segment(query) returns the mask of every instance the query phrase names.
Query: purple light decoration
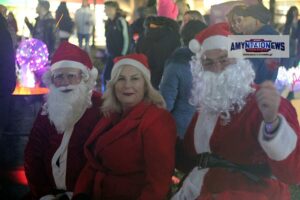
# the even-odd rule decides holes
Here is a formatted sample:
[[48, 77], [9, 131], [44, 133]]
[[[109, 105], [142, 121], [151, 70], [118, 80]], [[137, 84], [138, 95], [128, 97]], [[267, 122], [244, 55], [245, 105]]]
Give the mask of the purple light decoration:
[[31, 38], [32, 39], [27, 39], [21, 42], [16, 52], [16, 59], [18, 63], [21, 68], [28, 67], [29, 67], [30, 71], [34, 72], [39, 70], [47, 66], [48, 62], [48, 57], [49, 55], [48, 50], [46, 44], [41, 41], [37, 39]]
[[300, 91], [300, 65], [297, 65], [299, 66], [289, 68], [288, 70], [283, 67], [284, 66], [279, 67], [277, 78], [275, 82], [275, 85], [277, 89], [279, 92], [283, 92], [284, 89], [287, 88], [291, 91], [297, 92], [295, 91]]

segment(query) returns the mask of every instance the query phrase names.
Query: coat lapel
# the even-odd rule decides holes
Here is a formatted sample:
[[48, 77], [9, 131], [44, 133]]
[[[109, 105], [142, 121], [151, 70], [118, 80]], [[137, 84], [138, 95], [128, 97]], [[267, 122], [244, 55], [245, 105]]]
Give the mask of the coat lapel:
[[96, 144], [96, 140], [97, 142], [97, 152], [101, 151], [108, 146], [116, 141], [123, 136], [129, 133], [135, 128], [139, 125], [145, 112], [150, 106], [151, 105], [144, 102], [141, 102], [130, 111], [125, 118], [121, 119], [117, 124], [113, 125], [113, 123], [119, 116], [116, 114], [111, 115], [109, 118], [104, 118], [104, 117], [99, 121], [97, 125], [93, 131], [86, 144], [86, 146], [89, 150], [91, 154], [92, 153], [92, 149], [91, 147]]

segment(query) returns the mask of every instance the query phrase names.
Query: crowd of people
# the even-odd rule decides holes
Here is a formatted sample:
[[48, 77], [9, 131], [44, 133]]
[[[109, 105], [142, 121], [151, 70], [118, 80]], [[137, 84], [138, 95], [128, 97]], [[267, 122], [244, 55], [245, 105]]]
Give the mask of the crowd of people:
[[[93, 90], [100, 75], [90, 56], [89, 41], [96, 20], [86, 0], [82, 0], [82, 7], [76, 11], [74, 22], [70, 16], [65, 2], [60, 3], [54, 19], [51, 14], [49, 2], [40, 0], [36, 9], [38, 16], [34, 25], [25, 19], [32, 36], [45, 42], [50, 53], [50, 68], [43, 74], [43, 82], [49, 88], [49, 92], [31, 130], [24, 157], [24, 167], [30, 191], [23, 199], [58, 200], [70, 199], [77, 200], [162, 200], [166, 199], [177, 200], [286, 200], [290, 199], [289, 184], [300, 184], [300, 127], [295, 109], [288, 100], [280, 96], [274, 85], [280, 64], [286, 63], [287, 69], [299, 62], [299, 54], [300, 24], [297, 20], [299, 10], [294, 6], [289, 9], [283, 32], [290, 35], [290, 59], [268, 58], [233, 58], [228, 56], [228, 46], [231, 34], [242, 35], [279, 35], [271, 24], [272, 14], [261, 2], [237, 5], [228, 12], [226, 21], [212, 24], [196, 10], [189, 10], [188, 4], [183, 0], [165, 0], [149, 1], [139, 9], [140, 18], [130, 25], [126, 20], [125, 13], [121, 10], [117, 1], [104, 1], [106, 16], [105, 31], [107, 54], [107, 61], [101, 77], [103, 92]], [[12, 91], [15, 85], [14, 56], [14, 46], [5, 16], [0, 15], [0, 63], [2, 74], [11, 74], [0, 79], [1, 114], [7, 110]], [[173, 176], [176, 169], [186, 174], [175, 192], [171, 190]], [[75, 29], [77, 30], [78, 46], [67, 42]], [[59, 42], [56, 47], [55, 31], [58, 27]]]

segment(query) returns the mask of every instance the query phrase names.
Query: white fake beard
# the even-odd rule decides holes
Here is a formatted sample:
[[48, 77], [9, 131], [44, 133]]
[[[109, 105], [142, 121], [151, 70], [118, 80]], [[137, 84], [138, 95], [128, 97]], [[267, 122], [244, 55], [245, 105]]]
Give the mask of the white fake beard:
[[[50, 86], [50, 92], [48, 95], [46, 106], [47, 104], [47, 111], [49, 120], [53, 123], [59, 133], [64, 133], [68, 129], [74, 126], [79, 119], [87, 108], [91, 106], [91, 97], [92, 93], [88, 87], [85, 83], [81, 82], [80, 84], [76, 85], [70, 85], [66, 87], [62, 87], [56, 88], [52, 83]], [[70, 89], [73, 91], [66, 92], [62, 92]]]
[[208, 71], [204, 71], [202, 66], [196, 59], [196, 57], [194, 57], [191, 63], [191, 67], [193, 79], [193, 87], [191, 92], [191, 96], [190, 103], [195, 106], [201, 111], [215, 113], [220, 114], [220, 117], [223, 119], [223, 123], [226, 124], [230, 121], [230, 112], [233, 111], [238, 112], [242, 109], [246, 102], [245, 101], [246, 97], [255, 90], [250, 86], [253, 82], [255, 75], [251, 63], [247, 60], [237, 59], [236, 63], [228, 66], [226, 68], [223, 72], [219, 73], [215, 73]]

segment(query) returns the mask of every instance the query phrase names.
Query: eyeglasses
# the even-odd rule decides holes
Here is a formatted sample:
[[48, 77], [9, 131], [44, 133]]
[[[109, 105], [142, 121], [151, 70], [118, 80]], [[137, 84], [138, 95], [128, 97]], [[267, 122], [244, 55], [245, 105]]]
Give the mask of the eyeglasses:
[[210, 68], [214, 66], [219, 63], [220, 64], [223, 66], [225, 66], [231, 63], [231, 59], [228, 58], [227, 55], [225, 56], [223, 56], [217, 59], [213, 59], [215, 60], [209, 58], [203, 59], [202, 62], [203, 67], [208, 68]]
[[70, 72], [68, 73], [59, 73], [53, 74], [53, 80], [56, 82], [60, 82], [58, 83], [65, 81], [63, 80], [68, 80], [68, 82], [73, 83], [81, 80], [82, 76], [82, 74], [80, 73], [74, 73]]

